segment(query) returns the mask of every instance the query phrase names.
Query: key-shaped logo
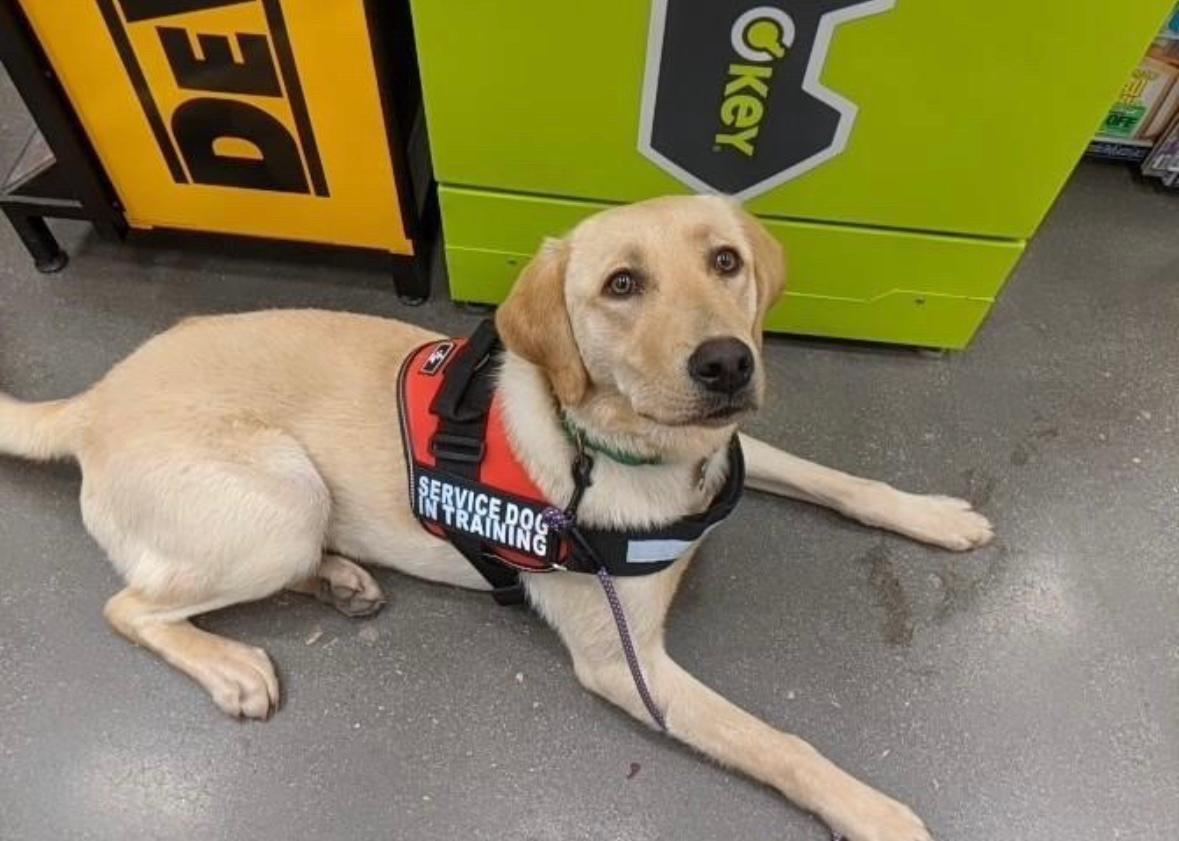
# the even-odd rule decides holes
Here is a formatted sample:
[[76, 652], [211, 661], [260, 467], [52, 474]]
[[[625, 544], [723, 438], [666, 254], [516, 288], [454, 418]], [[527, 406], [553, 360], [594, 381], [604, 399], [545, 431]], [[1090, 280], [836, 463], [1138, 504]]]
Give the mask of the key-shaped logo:
[[841, 23], [891, 10], [896, 0], [708, 0], [653, 0], [639, 139], [640, 152], [693, 189], [748, 199], [799, 176], [841, 153], [848, 143], [858, 106], [823, 85], [821, 79], [829, 47]]

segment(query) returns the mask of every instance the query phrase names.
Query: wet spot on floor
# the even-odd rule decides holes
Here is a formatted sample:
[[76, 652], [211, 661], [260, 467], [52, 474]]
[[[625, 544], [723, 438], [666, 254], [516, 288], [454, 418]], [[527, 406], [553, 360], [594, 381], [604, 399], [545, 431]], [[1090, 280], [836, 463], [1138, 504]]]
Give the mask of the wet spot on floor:
[[1017, 443], [1010, 456], [1011, 463], [1016, 466], [1025, 466], [1040, 453], [1041, 446], [1046, 442], [1059, 437], [1059, 429], [1054, 426], [1041, 426], [1035, 428]]
[[1001, 580], [1008, 566], [1009, 549], [1001, 543], [995, 543], [990, 553], [990, 562], [981, 574], [971, 574], [971, 566], [959, 563], [952, 563], [942, 570], [933, 573], [937, 579], [942, 596], [941, 604], [935, 609], [932, 619], [935, 623], [942, 624], [953, 616], [970, 610], [978, 603], [982, 596], [991, 590]]
[[961, 473], [965, 485], [964, 498], [971, 502], [976, 509], [989, 504], [998, 485], [998, 479], [993, 475], [981, 469], [969, 468]]
[[893, 564], [889, 548], [883, 543], [878, 543], [858, 559], [869, 566], [869, 583], [875, 592], [877, 604], [883, 609], [885, 615], [881, 628], [883, 640], [891, 645], [908, 646], [913, 641], [914, 623], [911, 604]]

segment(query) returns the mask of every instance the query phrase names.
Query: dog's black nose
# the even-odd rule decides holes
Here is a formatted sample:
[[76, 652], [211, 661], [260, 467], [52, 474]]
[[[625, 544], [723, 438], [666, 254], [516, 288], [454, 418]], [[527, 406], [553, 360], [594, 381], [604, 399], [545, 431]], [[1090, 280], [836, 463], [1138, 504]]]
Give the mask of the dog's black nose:
[[754, 369], [754, 361], [752, 351], [744, 342], [732, 337], [709, 339], [698, 346], [689, 359], [688, 364], [690, 376], [697, 383], [709, 391], [726, 395], [733, 395], [749, 383]]

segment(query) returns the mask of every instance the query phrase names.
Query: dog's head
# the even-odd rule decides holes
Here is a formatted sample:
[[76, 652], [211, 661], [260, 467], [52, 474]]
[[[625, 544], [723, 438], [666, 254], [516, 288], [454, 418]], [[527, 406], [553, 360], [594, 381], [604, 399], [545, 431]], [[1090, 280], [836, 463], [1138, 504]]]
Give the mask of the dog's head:
[[568, 410], [592, 402], [609, 408], [613, 422], [637, 433], [652, 425], [665, 428], [726, 428], [760, 405], [764, 389], [764, 374], [760, 356], [762, 320], [782, 291], [785, 271], [782, 249], [761, 224], [730, 201], [712, 196], [663, 198], [604, 211], [583, 221], [565, 239], [548, 241], [525, 269], [497, 314], [497, 326], [507, 348], [545, 370], [559, 403]]

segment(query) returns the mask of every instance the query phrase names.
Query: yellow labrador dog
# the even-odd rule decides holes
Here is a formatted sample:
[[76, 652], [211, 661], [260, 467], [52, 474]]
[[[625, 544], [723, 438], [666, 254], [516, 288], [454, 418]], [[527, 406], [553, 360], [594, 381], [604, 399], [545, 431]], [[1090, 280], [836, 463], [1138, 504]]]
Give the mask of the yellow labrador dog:
[[[111, 626], [197, 681], [231, 715], [265, 719], [280, 701], [275, 671], [264, 650], [202, 631], [189, 620], [196, 615], [289, 589], [314, 594], [354, 616], [374, 611], [384, 601], [377, 583], [357, 562], [376, 564], [445, 584], [486, 589], [487, 583], [451, 545], [424, 531], [411, 512], [395, 395], [398, 367], [413, 349], [436, 336], [411, 325], [365, 316], [312, 311], [271, 311], [189, 320], [147, 342], [86, 393], [68, 400], [31, 404], [0, 396], [0, 452], [34, 459], [73, 457], [81, 464], [83, 521], [127, 583], [104, 607]], [[782, 250], [756, 221], [725, 199], [681, 196], [612, 209], [586, 220], [564, 239], [547, 242], [521, 276], [495, 319], [506, 348], [497, 384], [510, 443], [537, 486], [552, 501], [570, 498], [573, 449], [560, 416], [617, 450], [658, 458], [660, 463], [634, 466], [601, 457], [578, 516], [589, 525], [642, 526], [669, 521], [704, 509], [728, 473], [727, 443], [742, 417], [759, 406], [765, 386], [760, 356], [762, 319], [783, 288]], [[695, 546], [658, 574], [619, 579], [617, 585], [647, 682], [672, 736], [774, 788], [853, 841], [921, 841], [931, 836], [911, 810], [843, 772], [800, 738], [779, 731], [730, 703], [679, 667], [664, 650], [664, 619]], [[849, 517], [953, 550], [967, 550], [991, 539], [991, 525], [962, 500], [909, 493], [817, 466], [743, 435], [749, 486], [835, 508]], [[580, 683], [651, 725], [626, 662], [612, 616], [593, 575], [525, 575], [528, 599], [567, 644]]]

